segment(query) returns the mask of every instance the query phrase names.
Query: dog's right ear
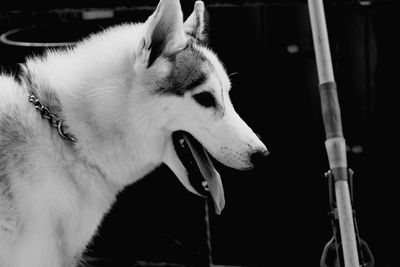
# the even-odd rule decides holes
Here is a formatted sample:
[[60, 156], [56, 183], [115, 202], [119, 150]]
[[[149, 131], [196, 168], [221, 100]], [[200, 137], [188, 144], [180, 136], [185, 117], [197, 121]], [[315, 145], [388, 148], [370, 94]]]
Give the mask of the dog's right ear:
[[206, 14], [204, 4], [202, 1], [196, 1], [194, 7], [194, 9], [192, 13], [187, 19], [184, 24], [184, 28], [186, 33], [194, 38], [198, 41], [202, 43], [206, 43], [207, 41], [206, 30]]
[[186, 45], [186, 37], [184, 31], [183, 20], [183, 16], [179, 0], [161, 0], [153, 14], [149, 17], [145, 23], [144, 35], [136, 50], [136, 54], [147, 63], [147, 67], [151, 66], [157, 58], [163, 55], [168, 56], [181, 49]]

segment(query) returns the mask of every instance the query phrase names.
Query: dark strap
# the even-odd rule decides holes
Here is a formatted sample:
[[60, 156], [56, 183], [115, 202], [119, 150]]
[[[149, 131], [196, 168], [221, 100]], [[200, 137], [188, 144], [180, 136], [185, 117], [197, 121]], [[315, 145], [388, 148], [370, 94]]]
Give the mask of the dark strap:
[[343, 137], [342, 124], [341, 119], [341, 115], [336, 87], [336, 82], [327, 82], [319, 85], [320, 96], [321, 100], [322, 115], [326, 134], [326, 139], [338, 137]]

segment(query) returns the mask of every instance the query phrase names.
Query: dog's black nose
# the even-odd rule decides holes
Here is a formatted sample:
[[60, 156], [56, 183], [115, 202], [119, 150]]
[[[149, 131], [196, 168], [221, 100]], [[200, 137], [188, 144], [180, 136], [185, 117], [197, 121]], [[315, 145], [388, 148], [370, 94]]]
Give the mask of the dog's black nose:
[[252, 153], [250, 157], [250, 160], [253, 165], [253, 166], [258, 167], [256, 166], [262, 165], [265, 160], [270, 153], [269, 151], [265, 149], [266, 150], [258, 150]]

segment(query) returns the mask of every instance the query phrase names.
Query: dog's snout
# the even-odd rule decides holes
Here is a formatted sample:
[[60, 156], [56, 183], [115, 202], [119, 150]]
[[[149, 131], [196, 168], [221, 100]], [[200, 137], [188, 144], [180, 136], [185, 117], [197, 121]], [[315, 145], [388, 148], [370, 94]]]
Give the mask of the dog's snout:
[[258, 150], [254, 152], [250, 155], [250, 160], [253, 166], [256, 167], [262, 165], [265, 160], [270, 153], [267, 149], [262, 149], [264, 150]]

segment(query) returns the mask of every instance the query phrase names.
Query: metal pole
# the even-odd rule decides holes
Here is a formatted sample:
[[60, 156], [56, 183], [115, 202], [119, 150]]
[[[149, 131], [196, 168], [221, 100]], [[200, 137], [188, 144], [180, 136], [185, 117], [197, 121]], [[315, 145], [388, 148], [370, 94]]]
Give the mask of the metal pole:
[[348, 181], [346, 150], [346, 144], [343, 135], [340, 110], [337, 94], [336, 85], [334, 77], [327, 30], [324, 9], [322, 0], [308, 0], [308, 5], [314, 44], [319, 80], [319, 88], [321, 100], [321, 105], [326, 137], [325, 143], [329, 161], [329, 165], [333, 175], [335, 183], [335, 191], [339, 221], [341, 238], [345, 267], [360, 267], [359, 262], [352, 209]]

